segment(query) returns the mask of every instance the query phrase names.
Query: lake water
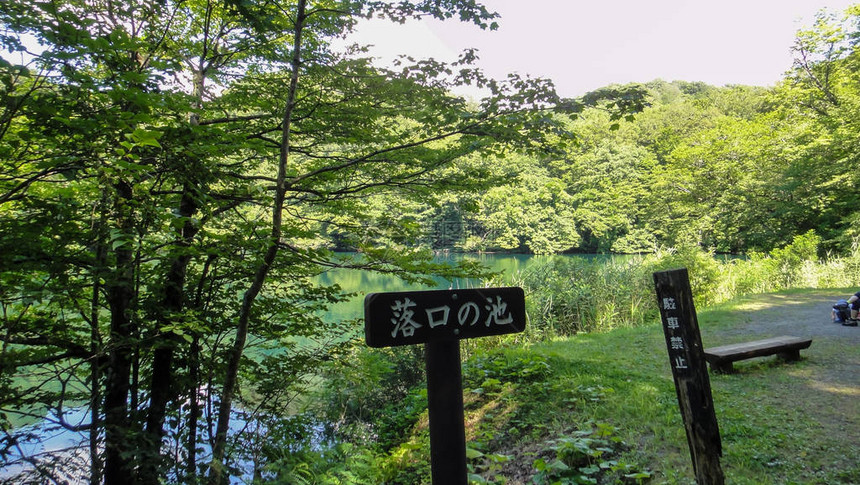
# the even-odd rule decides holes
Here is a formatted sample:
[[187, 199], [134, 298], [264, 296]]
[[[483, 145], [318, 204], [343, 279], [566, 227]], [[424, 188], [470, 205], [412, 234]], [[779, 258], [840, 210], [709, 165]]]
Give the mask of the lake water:
[[[434, 278], [435, 286], [427, 286], [408, 283], [394, 276], [349, 269], [332, 269], [317, 277], [317, 282], [321, 285], [338, 284], [346, 292], [355, 294], [349, 299], [332, 306], [320, 316], [326, 321], [332, 322], [363, 318], [363, 300], [366, 293], [438, 289], [479, 287], [482, 282], [473, 280], [461, 280], [449, 281], [442, 278]], [[516, 275], [534, 265], [556, 258], [578, 257], [591, 259], [614, 257], [604, 255], [538, 256], [518, 254], [439, 254], [436, 258], [437, 262], [455, 262], [464, 258], [477, 260], [494, 272], [500, 273], [504, 285], [511, 284]], [[34, 423], [24, 427], [34, 439], [23, 444], [22, 449], [26, 454], [73, 448], [86, 445], [86, 434], [61, 430], [47, 431], [44, 423]], [[70, 406], [66, 409], [72, 416], [66, 418], [77, 422], [89, 421], [84, 409]], [[22, 466], [0, 466], [0, 481], [22, 470]], [[234, 419], [230, 423], [234, 431], [242, 427], [240, 420]], [[13, 452], [12, 459], [17, 458]]]
[[[319, 276], [316, 280], [323, 285], [339, 284], [344, 291], [356, 294], [345, 301], [332, 306], [323, 316], [325, 321], [334, 322], [363, 317], [363, 300], [366, 293], [461, 288], [479, 287], [482, 282], [475, 280], [462, 280], [449, 281], [443, 278], [434, 278], [436, 286], [426, 286], [418, 284], [410, 284], [392, 275], [373, 273], [366, 271], [346, 269], [332, 269]], [[475, 254], [439, 253], [434, 260], [438, 262], [449, 262], [453, 264], [462, 259], [476, 260], [496, 273], [500, 273], [504, 284], [510, 284], [514, 276], [532, 266], [556, 258], [611, 258], [617, 256], [599, 255], [583, 255], [537, 256], [525, 254]]]

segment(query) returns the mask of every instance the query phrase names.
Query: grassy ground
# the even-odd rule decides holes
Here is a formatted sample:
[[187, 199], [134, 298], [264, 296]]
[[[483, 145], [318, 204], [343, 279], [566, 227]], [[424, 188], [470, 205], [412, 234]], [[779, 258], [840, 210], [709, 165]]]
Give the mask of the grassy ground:
[[[464, 367], [468, 437], [474, 483], [649, 483], [690, 484], [695, 482], [661, 327], [656, 323], [649, 326], [588, 335], [515, 349], [473, 360]], [[705, 347], [792, 332], [801, 336], [812, 335], [815, 340], [800, 362], [784, 363], [772, 356], [736, 363], [736, 374], [711, 376], [712, 391], [723, 444], [722, 464], [727, 484], [860, 484], [860, 330], [829, 323], [828, 309], [833, 300], [850, 291], [796, 291], [748, 297], [699, 313], [699, 322]]]

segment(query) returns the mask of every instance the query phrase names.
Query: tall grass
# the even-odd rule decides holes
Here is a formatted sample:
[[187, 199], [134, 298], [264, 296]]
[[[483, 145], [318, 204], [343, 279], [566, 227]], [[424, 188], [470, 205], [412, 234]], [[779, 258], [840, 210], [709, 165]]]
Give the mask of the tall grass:
[[722, 259], [696, 246], [660, 250], [650, 255], [600, 261], [577, 258], [554, 258], [514, 275], [513, 284], [524, 287], [530, 320], [527, 328], [528, 336], [538, 340], [584, 332], [605, 331], [620, 327], [631, 327], [652, 321], [658, 315], [652, 274], [657, 271], [682, 267], [687, 267], [697, 308], [702, 308], [744, 295], [771, 292], [789, 288], [821, 288], [854, 286], [860, 284], [860, 246], [856, 245], [850, 253], [840, 256], [828, 255], [818, 257], [819, 236], [811, 232], [793, 238], [793, 242], [768, 254], [753, 253], [744, 258]]

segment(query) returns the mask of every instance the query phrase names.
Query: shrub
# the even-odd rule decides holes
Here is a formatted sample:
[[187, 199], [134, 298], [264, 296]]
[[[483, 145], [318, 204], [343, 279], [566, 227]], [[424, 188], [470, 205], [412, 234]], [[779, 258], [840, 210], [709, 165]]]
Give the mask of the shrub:
[[794, 238], [791, 244], [773, 250], [770, 254], [752, 253], [743, 258], [720, 259], [714, 253], [692, 244], [669, 249], [664, 248], [644, 257], [634, 256], [600, 259], [573, 257], [556, 257], [534, 265], [514, 277], [512, 283], [523, 287], [527, 296], [527, 305], [530, 321], [526, 331], [528, 338], [539, 340], [583, 332], [604, 331], [623, 326], [633, 326], [653, 321], [657, 314], [652, 274], [657, 271], [681, 268], [688, 268], [693, 297], [699, 309], [744, 295], [776, 291], [794, 287], [842, 287], [858, 285], [860, 272], [860, 243], [848, 255], [821, 260], [817, 257], [821, 238], [811, 231]]
[[694, 297], [698, 305], [705, 306], [714, 303], [720, 280], [720, 264], [715, 258], [714, 253], [706, 251], [695, 245], [690, 244], [681, 246], [675, 249], [662, 249], [644, 259], [643, 267], [644, 272], [648, 274], [650, 290], [653, 294], [653, 284], [650, 279], [652, 272], [681, 268], [687, 268]]
[[653, 316], [654, 298], [648, 291], [648, 284], [638, 257], [628, 257], [608, 259], [594, 259], [558, 257], [536, 265], [517, 275], [513, 283], [523, 287], [527, 295], [527, 307], [531, 320], [527, 330], [532, 337], [564, 336], [582, 332], [602, 330], [642, 323]]
[[816, 282], [810, 285], [810, 278], [804, 278], [814, 267], [818, 260], [818, 247], [822, 239], [811, 230], [804, 234], [795, 236], [792, 243], [782, 248], [776, 248], [770, 253], [776, 264], [778, 281], [781, 289], [797, 286], [817, 286]]
[[391, 405], [411, 401], [425, 379], [423, 346], [409, 346], [381, 349], [370, 349], [358, 342], [345, 358], [331, 362], [322, 374], [324, 384], [319, 388], [319, 394], [315, 400], [320, 421], [327, 423], [330, 436], [333, 440], [363, 442], [369, 439], [377, 441], [383, 448], [396, 445], [401, 438], [390, 434], [394, 431], [401, 432], [417, 419], [418, 410], [407, 407], [392, 413]]

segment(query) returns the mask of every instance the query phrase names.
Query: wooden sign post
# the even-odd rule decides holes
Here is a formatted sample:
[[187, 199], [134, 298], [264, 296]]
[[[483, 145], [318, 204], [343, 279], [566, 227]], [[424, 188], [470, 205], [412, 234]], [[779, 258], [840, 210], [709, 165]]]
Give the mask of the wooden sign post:
[[432, 481], [433, 485], [467, 485], [465, 433], [459, 341], [461, 339], [521, 332], [525, 327], [524, 292], [520, 287], [456, 290], [442, 290], [411, 292], [372, 293], [365, 297], [365, 335], [367, 344], [372, 347], [387, 347], [425, 343]]
[[653, 274], [659, 308], [678, 400], [685, 427], [697, 483], [701, 485], [723, 485], [724, 477], [719, 460], [722, 454], [721, 441], [713, 403], [709, 379], [687, 269], [683, 269], [658, 272]]

